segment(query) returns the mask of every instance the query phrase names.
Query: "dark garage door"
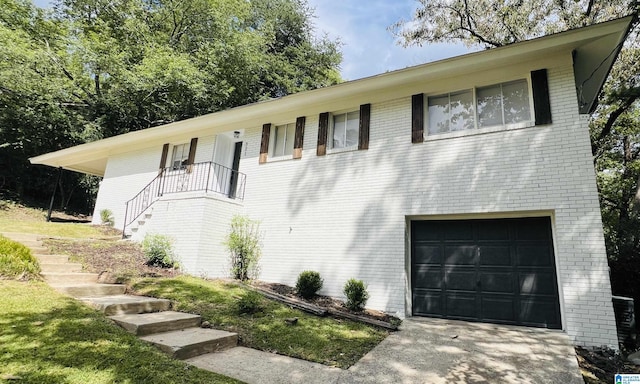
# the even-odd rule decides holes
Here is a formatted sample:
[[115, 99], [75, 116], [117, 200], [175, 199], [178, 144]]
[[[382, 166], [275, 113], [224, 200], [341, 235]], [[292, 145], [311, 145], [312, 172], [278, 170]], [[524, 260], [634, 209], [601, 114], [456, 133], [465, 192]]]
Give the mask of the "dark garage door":
[[521, 218], [512, 219], [413, 221], [411, 226], [412, 236], [412, 291], [413, 315], [551, 328], [561, 329], [560, 315], [550, 218]]

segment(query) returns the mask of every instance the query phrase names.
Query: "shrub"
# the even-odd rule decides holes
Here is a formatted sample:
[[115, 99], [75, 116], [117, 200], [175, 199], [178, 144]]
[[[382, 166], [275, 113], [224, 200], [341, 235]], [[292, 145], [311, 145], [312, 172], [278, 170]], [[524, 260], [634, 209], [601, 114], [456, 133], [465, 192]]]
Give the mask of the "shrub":
[[101, 221], [103, 225], [114, 226], [114, 220], [112, 211], [108, 209], [104, 209], [100, 211], [100, 213]]
[[253, 314], [262, 311], [262, 296], [258, 293], [254, 291], [248, 291], [237, 301], [237, 309], [240, 314]]
[[344, 287], [343, 291], [347, 298], [346, 307], [352, 310], [361, 310], [365, 305], [369, 297], [365, 284], [362, 280], [357, 280], [352, 278], [348, 280]]
[[261, 254], [261, 239], [262, 235], [259, 226], [259, 222], [243, 216], [236, 215], [232, 219], [230, 232], [227, 236], [224, 244], [230, 252], [231, 276], [236, 279], [243, 281], [257, 277], [259, 273], [259, 268], [258, 264]]
[[30, 249], [23, 245], [0, 235], [0, 276], [15, 279], [29, 279], [34, 278], [40, 274], [40, 267], [38, 261], [32, 253]]
[[310, 299], [322, 288], [323, 284], [323, 280], [318, 272], [312, 271], [302, 271], [298, 277], [296, 284], [296, 289], [299, 295], [306, 299]]
[[147, 234], [142, 243], [142, 249], [144, 254], [147, 259], [147, 265], [165, 268], [175, 268], [179, 266], [175, 258], [171, 239], [167, 236], [159, 234]]

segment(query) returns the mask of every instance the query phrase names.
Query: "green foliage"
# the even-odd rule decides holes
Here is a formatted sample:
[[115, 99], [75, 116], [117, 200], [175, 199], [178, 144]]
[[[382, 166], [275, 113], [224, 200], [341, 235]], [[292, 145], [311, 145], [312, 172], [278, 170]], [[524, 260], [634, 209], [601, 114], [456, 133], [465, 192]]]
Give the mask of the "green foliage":
[[21, 244], [0, 235], [0, 277], [22, 280], [27, 280], [35, 278], [40, 274], [40, 267], [37, 259], [32, 254], [30, 249]]
[[147, 259], [147, 265], [160, 267], [163, 268], [177, 268], [179, 264], [175, 258], [171, 239], [167, 236], [159, 234], [147, 234], [142, 243], [142, 249], [144, 254]]
[[114, 226], [114, 220], [112, 211], [108, 209], [104, 209], [100, 211], [100, 213], [101, 221], [103, 225], [112, 226]]
[[238, 313], [243, 314], [253, 314], [259, 312], [263, 310], [262, 301], [263, 300], [262, 295], [254, 291], [246, 291], [238, 300], [237, 305]]
[[306, 299], [310, 299], [322, 288], [323, 284], [323, 280], [318, 272], [314, 271], [302, 271], [298, 277], [296, 284], [296, 289], [299, 295]]
[[366, 287], [363, 281], [352, 278], [348, 280], [344, 287], [343, 292], [347, 298], [347, 302], [345, 304], [349, 309], [354, 310], [360, 310], [364, 308], [369, 297]]
[[[182, 276], [175, 278], [147, 278], [132, 284], [135, 293], [172, 300], [175, 310], [200, 314], [204, 320], [210, 322], [213, 328], [237, 332], [244, 346], [265, 351], [277, 351], [281, 354], [346, 369], [359, 360], [387, 336], [388, 332], [380, 328], [348, 320], [340, 320], [329, 317], [320, 317], [293, 309], [279, 302], [263, 299], [263, 310], [251, 316], [239, 316], [237, 302], [249, 289], [236, 283], [220, 280], [205, 280], [189, 276]], [[291, 318], [299, 318], [296, 327], [291, 327], [284, 321]]]
[[116, 325], [102, 314], [78, 301], [58, 293], [46, 284], [39, 282], [0, 281], [0, 343], [2, 350], [0, 357], [0, 379], [2, 383], [55, 384], [62, 383], [75, 384], [140, 383], [169, 384], [173, 383], [230, 384], [239, 382], [233, 379], [211, 372], [199, 369], [168, 356], [163, 352]]
[[232, 218], [230, 231], [224, 243], [230, 253], [231, 275], [234, 279], [245, 281], [251, 278], [256, 278], [259, 273], [259, 260], [261, 256], [261, 242], [262, 234], [259, 227], [259, 222], [243, 216], [236, 215]]

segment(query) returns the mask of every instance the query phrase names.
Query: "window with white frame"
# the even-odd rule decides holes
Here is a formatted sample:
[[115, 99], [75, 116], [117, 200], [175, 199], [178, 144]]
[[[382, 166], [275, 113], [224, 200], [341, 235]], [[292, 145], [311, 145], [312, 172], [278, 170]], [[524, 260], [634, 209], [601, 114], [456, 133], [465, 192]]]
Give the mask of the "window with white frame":
[[177, 170], [185, 168], [188, 161], [189, 153], [189, 144], [185, 143], [186, 144], [174, 145], [171, 160], [171, 166], [170, 164], [172, 170]]
[[289, 156], [293, 154], [295, 131], [295, 123], [288, 123], [290, 124], [277, 125], [272, 128], [270, 144], [270, 156], [273, 157]]
[[331, 128], [331, 148], [336, 149], [358, 147], [359, 127], [359, 111], [352, 111], [352, 112], [333, 114]]
[[519, 80], [439, 95], [428, 97], [427, 103], [428, 123], [428, 135], [474, 129], [479, 129], [493, 126], [510, 125], [531, 121], [531, 109], [529, 93], [529, 85], [526, 79]]

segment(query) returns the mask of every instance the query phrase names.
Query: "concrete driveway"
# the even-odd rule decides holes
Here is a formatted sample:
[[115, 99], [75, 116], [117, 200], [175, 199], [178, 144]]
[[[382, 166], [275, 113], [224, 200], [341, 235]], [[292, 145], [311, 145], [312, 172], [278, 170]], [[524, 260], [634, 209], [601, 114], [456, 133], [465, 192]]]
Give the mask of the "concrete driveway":
[[564, 332], [539, 329], [423, 318], [412, 318], [404, 321], [400, 331], [392, 334], [347, 371], [301, 360], [240, 347], [224, 352], [200, 356], [186, 361], [201, 368], [217, 372], [252, 384], [271, 383], [345, 383], [432, 383], [533, 383], [584, 384], [578, 365], [574, 349]]

